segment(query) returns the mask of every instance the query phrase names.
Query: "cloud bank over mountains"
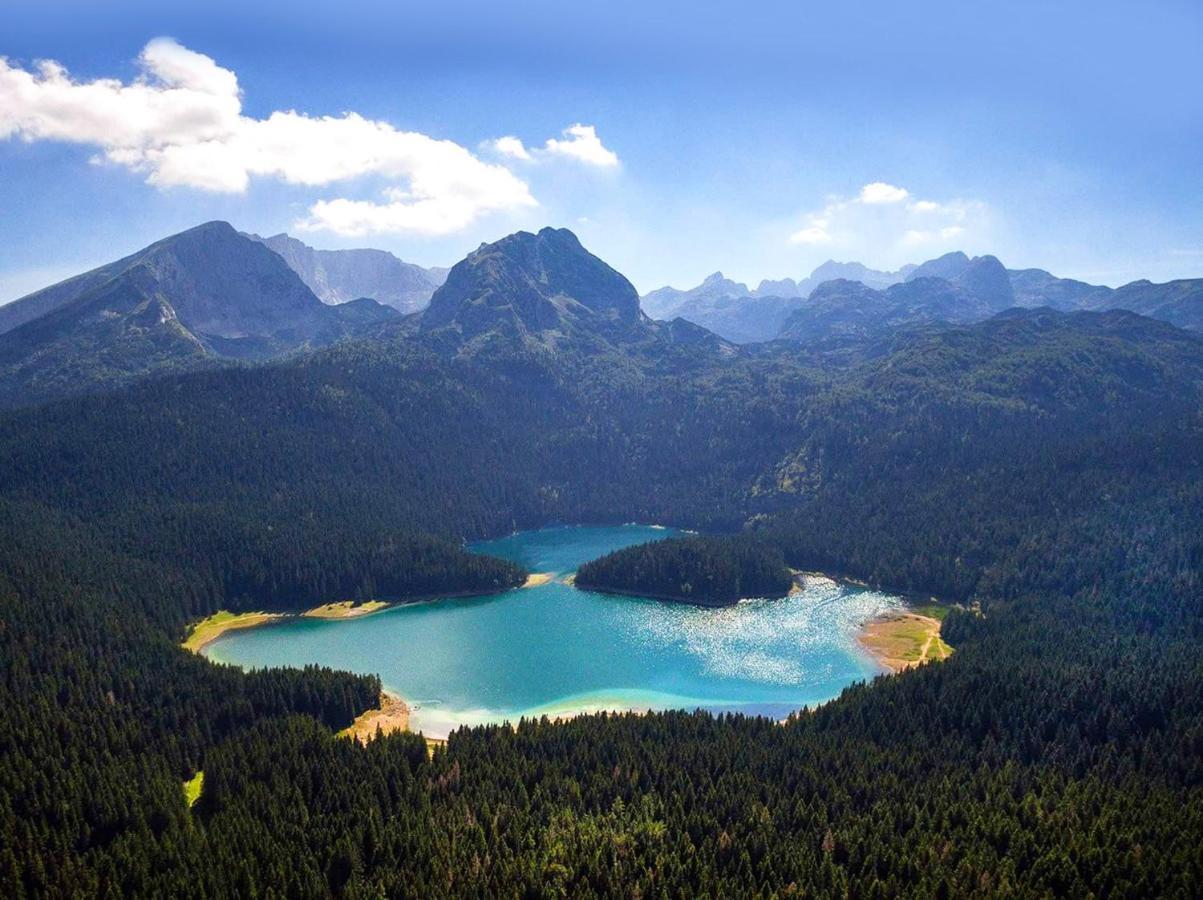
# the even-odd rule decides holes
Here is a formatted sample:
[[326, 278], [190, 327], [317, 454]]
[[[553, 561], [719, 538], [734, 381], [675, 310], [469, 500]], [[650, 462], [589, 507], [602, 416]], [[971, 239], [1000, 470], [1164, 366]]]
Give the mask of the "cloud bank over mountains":
[[920, 248], [934, 250], [944, 246], [958, 246], [986, 225], [989, 211], [984, 203], [975, 200], [955, 199], [939, 202], [927, 199], [916, 199], [908, 189], [881, 181], [865, 184], [856, 196], [830, 196], [822, 209], [804, 215], [802, 226], [790, 234], [788, 239], [791, 244], [829, 247], [835, 250], [857, 251], [866, 247], [885, 248]]
[[[256, 177], [317, 189], [369, 176], [393, 180], [376, 201], [339, 196], [316, 200], [295, 227], [305, 231], [328, 230], [347, 236], [396, 231], [442, 236], [463, 229], [483, 215], [538, 206], [527, 183], [503, 164], [482, 160], [464, 146], [351, 113], [315, 116], [293, 110], [278, 110], [261, 119], [242, 115], [242, 94], [236, 74], [208, 57], [165, 37], [148, 42], [137, 59], [140, 74], [128, 84], [117, 79], [75, 80], [61, 63], [41, 60], [28, 70], [0, 57], [0, 139], [16, 137], [26, 141], [61, 141], [97, 147], [93, 163], [118, 165], [145, 175], [147, 182], [161, 188], [185, 188], [228, 193], [243, 193]], [[528, 151], [517, 138], [503, 138], [493, 143], [499, 154], [524, 161], [556, 156], [589, 166], [614, 168], [619, 158], [603, 145], [593, 126], [576, 123], [535, 151]]]

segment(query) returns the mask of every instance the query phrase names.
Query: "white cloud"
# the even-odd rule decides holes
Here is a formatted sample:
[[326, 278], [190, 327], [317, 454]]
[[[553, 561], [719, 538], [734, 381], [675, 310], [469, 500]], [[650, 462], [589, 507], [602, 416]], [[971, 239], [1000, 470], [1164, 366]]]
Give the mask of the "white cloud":
[[789, 243], [801, 245], [826, 245], [833, 251], [875, 260], [890, 259], [896, 250], [899, 255], [920, 245], [927, 249], [953, 249], [952, 245], [979, 236], [988, 216], [985, 204], [977, 201], [958, 199], [939, 201], [913, 198], [907, 189], [881, 182], [865, 184], [856, 195], [849, 197], [831, 196], [822, 208], [803, 216], [801, 225], [789, 234]]
[[543, 147], [528, 147], [516, 136], [505, 136], [484, 142], [481, 148], [498, 156], [507, 157], [529, 163], [545, 162], [555, 158], [567, 159], [581, 164], [603, 168], [614, 168], [620, 164], [617, 154], [605, 147], [597, 134], [595, 126], [577, 123], [565, 128], [561, 133], [564, 139], [556, 138], [547, 139]]
[[532, 161], [532, 156], [519, 138], [512, 136], [504, 136], [494, 140], [485, 142], [486, 147], [501, 155], [510, 157], [524, 161]]
[[567, 157], [591, 165], [608, 168], [618, 166], [619, 160], [616, 154], [604, 146], [597, 135], [595, 127], [577, 123], [563, 130], [566, 139], [562, 140], [553, 138], [546, 141], [544, 153]]
[[910, 195], [906, 189], [881, 182], [874, 182], [863, 186], [860, 195], [860, 202], [867, 204], [889, 204], [898, 203], [904, 200]]
[[273, 178], [292, 184], [318, 187], [370, 175], [396, 180], [381, 203], [341, 198], [316, 202], [301, 228], [325, 228], [349, 235], [392, 230], [442, 235], [465, 227], [483, 214], [537, 205], [526, 184], [503, 166], [482, 161], [462, 146], [351, 113], [316, 117], [293, 111], [277, 111], [262, 119], [244, 116], [237, 76], [207, 57], [164, 37], [148, 43], [137, 60], [142, 73], [129, 84], [111, 78], [76, 82], [59, 63], [46, 61], [27, 71], [0, 57], [0, 139], [16, 136], [26, 141], [53, 140], [97, 146], [102, 153], [96, 159], [145, 173], [148, 182], [160, 187], [182, 186], [217, 192], [243, 192], [253, 177]]
[[790, 242], [800, 244], [821, 244], [831, 242], [831, 236], [822, 226], [813, 224], [793, 233], [790, 237]]

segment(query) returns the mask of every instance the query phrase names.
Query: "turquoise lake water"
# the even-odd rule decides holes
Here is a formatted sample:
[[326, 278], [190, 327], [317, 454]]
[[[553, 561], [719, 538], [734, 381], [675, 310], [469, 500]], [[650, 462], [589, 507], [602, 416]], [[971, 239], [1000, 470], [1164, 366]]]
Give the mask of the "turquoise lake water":
[[401, 606], [357, 619], [334, 621], [298, 618], [257, 629], [231, 632], [208, 646], [207, 657], [245, 667], [317, 664], [380, 676], [386, 688], [404, 697], [412, 706], [411, 727], [441, 737], [458, 725], [596, 709], [700, 708], [784, 717], [791, 711], [833, 698], [847, 685], [882, 671], [856, 644], [856, 630], [863, 621], [902, 605], [896, 597], [818, 577], [807, 577], [804, 592], [781, 600], [748, 600], [730, 608], [710, 609], [578, 590], [562, 582], [582, 563], [618, 548], [678, 534], [671, 529], [631, 525], [608, 527], [560, 527], [527, 532], [472, 545], [473, 550], [514, 559], [533, 572], [555, 573], [552, 583], [479, 598], [446, 600]]

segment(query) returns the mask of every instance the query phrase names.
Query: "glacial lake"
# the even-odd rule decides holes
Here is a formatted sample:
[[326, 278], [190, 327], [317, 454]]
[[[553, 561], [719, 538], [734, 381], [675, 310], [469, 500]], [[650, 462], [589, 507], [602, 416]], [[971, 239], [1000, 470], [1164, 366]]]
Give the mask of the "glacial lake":
[[439, 738], [461, 725], [601, 709], [702, 709], [765, 715], [780, 719], [799, 708], [832, 699], [848, 685], [883, 671], [856, 642], [857, 629], [865, 620], [904, 605], [897, 597], [819, 577], [807, 577], [803, 592], [778, 600], [746, 600], [733, 607], [711, 609], [579, 590], [563, 582], [581, 564], [618, 548], [679, 534], [670, 528], [630, 525], [606, 527], [555, 527], [472, 544], [472, 550], [513, 559], [533, 572], [555, 574], [551, 583], [487, 596], [409, 604], [350, 620], [289, 619], [263, 628], [231, 632], [209, 645], [204, 654], [213, 660], [245, 667], [320, 665], [380, 676], [385, 688], [405, 698], [411, 707], [411, 728]]

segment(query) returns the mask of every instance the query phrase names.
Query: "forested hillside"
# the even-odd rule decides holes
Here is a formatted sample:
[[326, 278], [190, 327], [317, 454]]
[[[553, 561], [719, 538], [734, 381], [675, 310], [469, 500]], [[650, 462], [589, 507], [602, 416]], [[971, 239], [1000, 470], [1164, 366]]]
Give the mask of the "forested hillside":
[[[351, 342], [271, 365], [167, 376], [108, 394], [5, 414], [0, 420], [0, 880], [5, 895], [246, 895], [447, 896], [467, 894], [729, 896], [745, 894], [1195, 896], [1203, 875], [1203, 341], [1173, 327], [1126, 313], [1016, 312], [975, 325], [908, 336], [843, 367], [822, 367], [787, 345], [739, 354], [699, 333], [635, 324], [577, 341], [567, 332], [614, 310], [603, 301], [541, 328], [542, 295], [503, 313], [522, 328], [466, 343], [455, 311], [431, 334]], [[460, 541], [549, 522], [663, 521], [715, 531], [748, 532], [785, 562], [966, 602], [944, 622], [952, 659], [848, 690], [841, 699], [781, 726], [762, 719], [671, 713], [467, 729], [429, 757], [419, 737], [399, 734], [362, 747], [333, 734], [376, 700], [377, 681], [328, 671], [239, 673], [188, 655], [175, 646], [187, 622], [222, 606], [287, 609], [317, 601], [510, 584], [522, 574], [508, 564], [468, 556]], [[449, 281], [478, 315], [486, 298], [453, 272]], [[201, 800], [189, 810], [180, 784], [203, 768]]]

